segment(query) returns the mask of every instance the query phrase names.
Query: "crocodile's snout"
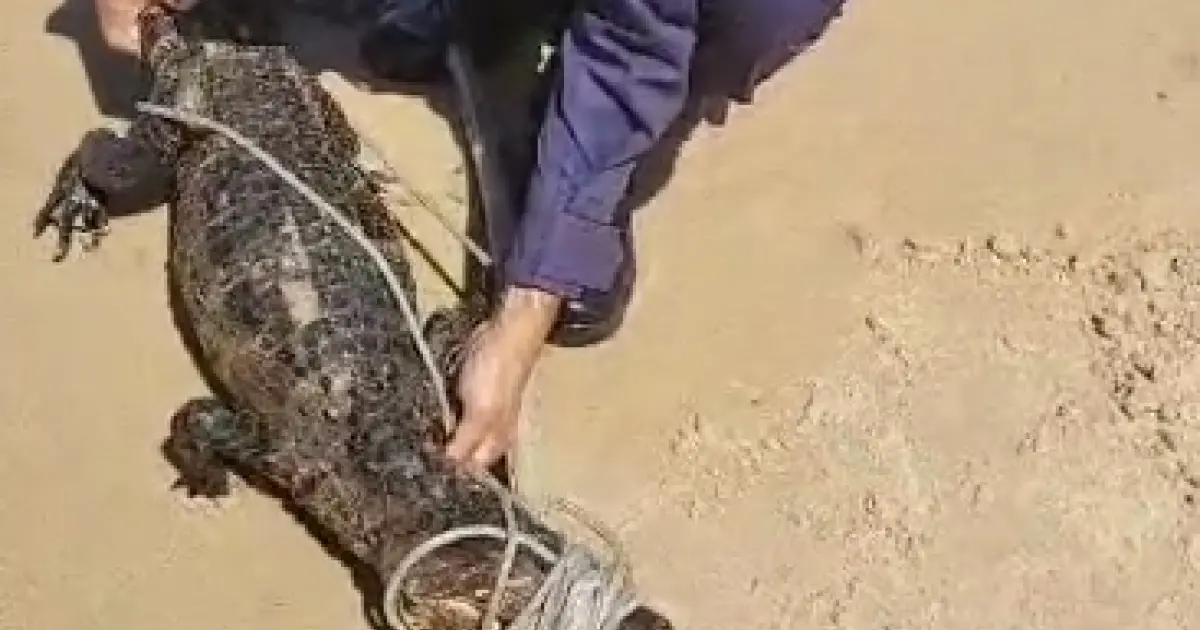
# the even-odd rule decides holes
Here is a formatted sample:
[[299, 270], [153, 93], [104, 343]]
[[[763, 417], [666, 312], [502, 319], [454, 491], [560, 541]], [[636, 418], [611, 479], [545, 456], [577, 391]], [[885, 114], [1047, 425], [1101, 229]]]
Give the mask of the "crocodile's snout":
[[139, 13], [137, 22], [139, 38], [142, 50], [142, 58], [147, 59], [153, 58], [153, 52], [164, 38], [178, 34], [174, 18], [175, 10], [166, 4], [159, 2], [152, 2]]

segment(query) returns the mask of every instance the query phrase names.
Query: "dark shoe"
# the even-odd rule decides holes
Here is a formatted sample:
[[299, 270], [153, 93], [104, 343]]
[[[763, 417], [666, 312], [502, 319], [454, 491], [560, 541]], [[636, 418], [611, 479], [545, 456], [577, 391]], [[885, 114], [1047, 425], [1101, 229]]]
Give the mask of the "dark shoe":
[[636, 273], [632, 247], [626, 246], [626, 260], [621, 264], [613, 290], [607, 293], [585, 293], [580, 299], [567, 301], [564, 305], [557, 322], [551, 332], [548, 341], [555, 346], [573, 348], [593, 346], [608, 340], [617, 332], [623, 323], [635, 284]]

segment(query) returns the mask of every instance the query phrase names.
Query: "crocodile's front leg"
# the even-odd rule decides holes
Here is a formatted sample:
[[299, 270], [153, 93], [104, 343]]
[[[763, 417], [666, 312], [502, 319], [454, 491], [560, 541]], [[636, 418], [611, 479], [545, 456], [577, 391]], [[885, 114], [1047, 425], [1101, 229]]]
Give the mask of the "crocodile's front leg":
[[85, 134], [78, 148], [68, 156], [59, 171], [48, 199], [34, 219], [34, 236], [38, 237], [53, 224], [58, 231], [58, 250], [53, 258], [56, 263], [63, 260], [70, 249], [73, 232], [77, 230], [90, 236], [92, 248], [97, 245], [107, 226], [110, 211], [116, 206], [128, 204], [141, 194], [147, 195], [142, 201], [157, 205], [167, 197], [172, 176], [149, 147], [132, 139], [119, 136], [107, 129], [93, 129]]
[[254, 475], [266, 480], [275, 480], [286, 475], [271, 464], [274, 451], [268, 439], [262, 435], [252, 416], [237, 410], [214, 398], [196, 398], [187, 402], [172, 418], [170, 433], [162, 445], [164, 454], [175, 467], [180, 477], [172, 487], [185, 489], [189, 498], [198, 497], [215, 500], [230, 496], [230, 473], [235, 469], [244, 474]]

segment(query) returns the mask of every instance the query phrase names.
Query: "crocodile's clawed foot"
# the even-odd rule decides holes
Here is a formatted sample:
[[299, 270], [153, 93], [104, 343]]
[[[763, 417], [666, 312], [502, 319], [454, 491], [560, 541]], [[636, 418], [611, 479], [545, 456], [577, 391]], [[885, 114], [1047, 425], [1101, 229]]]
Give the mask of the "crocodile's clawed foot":
[[172, 429], [163, 446], [164, 452], [178, 473], [178, 478], [172, 486], [171, 490], [183, 490], [187, 500], [194, 503], [199, 499], [215, 505], [221, 505], [221, 500], [231, 496], [231, 472], [220, 454], [223, 446], [227, 449], [241, 427], [237, 414], [215, 399], [202, 398], [189, 401], [176, 413], [171, 422]]
[[73, 231], [79, 231], [90, 236], [89, 242], [85, 242], [84, 249], [93, 249], [98, 246], [100, 238], [107, 232], [108, 216], [106, 207], [85, 182], [80, 164], [79, 151], [69, 157], [60, 170], [48, 199], [34, 220], [34, 237], [40, 237], [52, 224], [58, 231], [58, 248], [52, 260], [61, 262], [70, 250]]

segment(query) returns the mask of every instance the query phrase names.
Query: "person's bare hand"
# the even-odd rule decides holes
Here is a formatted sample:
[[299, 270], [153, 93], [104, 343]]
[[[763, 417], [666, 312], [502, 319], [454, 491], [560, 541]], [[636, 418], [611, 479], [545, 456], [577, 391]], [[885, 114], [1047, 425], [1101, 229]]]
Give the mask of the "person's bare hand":
[[447, 455], [460, 466], [478, 471], [486, 470], [498, 461], [516, 442], [519, 416], [527, 384], [558, 310], [559, 299], [549, 294], [531, 289], [514, 289], [509, 291], [497, 315], [477, 329], [471, 340], [459, 380], [459, 394], [463, 408], [463, 416], [447, 450]]
[[103, 40], [114, 51], [133, 56], [140, 56], [139, 36], [137, 19], [140, 12], [154, 1], [183, 10], [189, 9], [201, 0], [95, 0], [97, 19]]

